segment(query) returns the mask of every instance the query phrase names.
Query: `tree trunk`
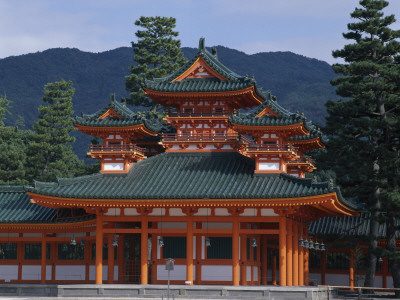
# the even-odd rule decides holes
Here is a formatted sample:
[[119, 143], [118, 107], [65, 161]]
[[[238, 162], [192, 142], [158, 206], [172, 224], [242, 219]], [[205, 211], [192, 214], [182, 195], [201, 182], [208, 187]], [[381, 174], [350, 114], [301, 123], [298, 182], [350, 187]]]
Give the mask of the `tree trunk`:
[[[388, 217], [386, 222], [387, 228], [386, 236], [387, 240], [388, 260], [389, 266], [391, 267], [391, 271], [392, 275], [394, 288], [400, 288], [400, 264], [398, 260], [396, 258], [396, 230], [395, 225], [396, 227], [395, 221], [396, 223], [395, 217], [391, 216], [392, 217]], [[396, 298], [400, 298], [400, 291], [396, 290], [395, 293]]]
[[[365, 279], [364, 284], [365, 287], [373, 287], [374, 285], [375, 276], [377, 259], [376, 255], [376, 251], [378, 243], [378, 233], [379, 223], [377, 219], [378, 213], [379, 211], [375, 210], [371, 212], [370, 230], [369, 235], [369, 243], [367, 267]], [[379, 202], [375, 205], [379, 207]]]

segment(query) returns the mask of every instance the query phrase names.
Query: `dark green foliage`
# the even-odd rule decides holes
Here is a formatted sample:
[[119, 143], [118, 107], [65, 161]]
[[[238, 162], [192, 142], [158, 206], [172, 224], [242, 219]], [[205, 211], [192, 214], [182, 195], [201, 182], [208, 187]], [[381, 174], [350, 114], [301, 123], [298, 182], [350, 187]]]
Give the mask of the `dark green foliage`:
[[132, 47], [134, 54], [134, 61], [138, 64], [130, 67], [131, 74], [126, 77], [126, 87], [130, 94], [127, 102], [137, 106], [154, 107], [157, 105], [153, 101], [146, 96], [141, 86], [144, 79], [150, 79], [164, 77], [172, 73], [185, 63], [186, 61], [180, 48], [181, 46], [180, 40], [177, 40], [178, 32], [173, 30], [176, 26], [176, 19], [171, 17], [147, 17], [141, 16], [139, 20], [135, 21], [135, 25], [143, 28], [145, 30], [138, 30], [135, 34], [138, 39], [138, 42], [132, 42]]
[[0, 96], [0, 128], [4, 126], [4, 121], [6, 117], [7, 116], [5, 115], [10, 113], [9, 108], [10, 110], [10, 105], [11, 101], [7, 99], [6, 95], [2, 96]]
[[[377, 254], [377, 230], [378, 222], [386, 222], [388, 230], [393, 226], [388, 223], [400, 216], [399, 186], [400, 156], [400, 91], [399, 87], [400, 77], [400, 45], [399, 41], [400, 31], [394, 31], [387, 27], [395, 22], [394, 16], [384, 16], [381, 10], [389, 4], [385, 1], [363, 0], [359, 2], [362, 8], [357, 8], [350, 16], [358, 21], [348, 24], [349, 32], [342, 35], [347, 39], [354, 40], [352, 44], [345, 45], [341, 50], [333, 51], [333, 56], [343, 58], [346, 63], [333, 65], [334, 71], [343, 75], [332, 80], [332, 85], [337, 87], [337, 94], [348, 100], [327, 103], [328, 115], [325, 132], [331, 138], [321, 167], [333, 168], [336, 173], [337, 182], [344, 190], [346, 196], [357, 197], [359, 202], [365, 203], [372, 215], [370, 237], [369, 265], [365, 285], [373, 285]], [[400, 287], [400, 266], [397, 259], [392, 256], [391, 264], [395, 287]], [[388, 252], [394, 253], [395, 247]]]
[[42, 181], [53, 181], [58, 177], [73, 177], [82, 166], [77, 157], [72, 151], [71, 143], [76, 139], [69, 135], [75, 129], [72, 123], [71, 116], [73, 114], [72, 105], [72, 97], [75, 91], [72, 85], [72, 81], [61, 81], [45, 85], [43, 101], [47, 104], [39, 106], [39, 119], [34, 126], [34, 134], [32, 140], [29, 144], [28, 152], [27, 167], [30, 179]]

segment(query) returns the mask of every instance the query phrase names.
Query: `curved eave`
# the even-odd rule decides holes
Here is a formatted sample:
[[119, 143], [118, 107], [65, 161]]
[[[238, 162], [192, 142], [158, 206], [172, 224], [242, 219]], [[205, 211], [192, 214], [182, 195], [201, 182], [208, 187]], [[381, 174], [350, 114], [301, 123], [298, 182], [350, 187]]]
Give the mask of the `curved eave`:
[[139, 134], [142, 135], [157, 136], [159, 134], [149, 129], [142, 123], [137, 125], [116, 127], [106, 127], [108, 126], [101, 127], [87, 126], [76, 124], [74, 124], [78, 130], [86, 134], [92, 135], [100, 133], [104, 133], [121, 132], [134, 132]]
[[0, 223], [0, 231], [5, 229], [10, 230], [14, 230], [27, 229], [31, 231], [39, 230], [52, 229], [57, 230], [55, 229], [76, 228], [81, 228], [86, 226], [93, 225], [97, 222], [95, 218], [92, 219], [83, 221], [69, 222], [65, 222], [43, 223], [28, 223], [30, 222], [24, 223]]
[[292, 136], [297, 135], [303, 135], [308, 134], [308, 132], [304, 127], [302, 122], [300, 123], [288, 125], [272, 126], [265, 126], [245, 125], [239, 124], [231, 122], [231, 125], [234, 130], [244, 134], [248, 133], [250, 135], [255, 132], [260, 131], [273, 131], [290, 132], [291, 137]]
[[256, 93], [254, 86], [251, 86], [244, 89], [238, 90], [229, 91], [209, 92], [172, 92], [152, 90], [148, 88], [144, 87], [143, 88], [146, 94], [155, 101], [159, 101], [163, 104], [171, 105], [175, 100], [184, 101], [188, 98], [220, 97], [227, 99], [233, 97], [241, 97], [241, 101], [244, 101], [243, 96], [247, 94], [247, 105], [243, 106], [238, 102], [235, 103], [241, 107], [252, 107], [260, 104], [264, 102], [264, 99]]
[[291, 144], [294, 146], [302, 149], [306, 151], [308, 151], [314, 149], [325, 148], [325, 146], [322, 142], [319, 136], [315, 138], [302, 140], [290, 140], [287, 142]]
[[311, 206], [323, 211], [327, 215], [347, 215], [351, 216], [358, 215], [357, 211], [341, 203], [338, 199], [336, 192], [321, 195], [290, 198], [278, 198], [250, 199], [246, 198], [242, 199], [99, 199], [77, 198], [69, 198], [50, 196], [27, 192], [32, 197], [31, 201], [40, 205], [53, 208], [64, 207], [85, 207], [108, 208], [122, 207], [123, 208], [143, 208], [147, 207], [151, 208], [164, 207], [191, 207], [195, 206], [214, 207], [252, 207], [273, 208]]

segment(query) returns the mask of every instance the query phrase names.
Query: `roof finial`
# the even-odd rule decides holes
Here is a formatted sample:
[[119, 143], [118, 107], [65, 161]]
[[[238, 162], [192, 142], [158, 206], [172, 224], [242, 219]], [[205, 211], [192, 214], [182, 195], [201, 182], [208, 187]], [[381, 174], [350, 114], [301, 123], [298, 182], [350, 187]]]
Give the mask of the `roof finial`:
[[204, 50], [205, 48], [205, 39], [203, 36], [201, 39], [200, 37], [199, 44], [199, 50]]
[[115, 93], [114, 93], [110, 95], [110, 102], [115, 102], [116, 101], [115, 98]]
[[218, 58], [217, 51], [216, 47], [213, 47], [212, 50], [212, 55], [216, 58]]

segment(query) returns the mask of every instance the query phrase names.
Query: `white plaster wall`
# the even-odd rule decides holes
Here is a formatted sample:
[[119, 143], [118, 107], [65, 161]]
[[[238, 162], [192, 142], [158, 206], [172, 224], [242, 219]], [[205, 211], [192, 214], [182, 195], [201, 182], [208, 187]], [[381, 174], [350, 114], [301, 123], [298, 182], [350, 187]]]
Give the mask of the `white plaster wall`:
[[52, 267], [51, 265], [47, 265], [46, 268], [46, 280], [51, 280], [52, 276]]
[[[232, 229], [232, 223], [218, 222], [208, 222], [208, 229]], [[207, 229], [207, 222], [203, 222], [202, 225], [202, 229]]]
[[348, 286], [349, 284], [349, 275], [347, 274], [326, 274], [326, 284], [331, 285], [344, 286]]
[[137, 209], [135, 208], [125, 208], [124, 211], [124, 215], [127, 216], [136, 216], [140, 215], [137, 211]]
[[261, 216], [278, 216], [274, 211], [273, 209], [261, 209]]
[[205, 145], [207, 146], [203, 149], [215, 149], [217, 148], [213, 145]]
[[181, 150], [181, 149], [178, 145], [174, 145], [169, 149], [174, 150]]
[[[322, 284], [321, 274], [319, 273], [309, 273], [309, 282], [311, 282], [315, 285], [314, 286]], [[331, 284], [327, 281], [328, 279], [327, 274], [326, 273], [326, 278], [327, 284]], [[280, 277], [277, 277], [277, 281], [279, 278]]]
[[119, 216], [120, 214], [121, 209], [119, 208], [109, 208], [107, 212], [108, 213], [103, 214], [106, 216]]
[[182, 211], [182, 209], [180, 208], [173, 208], [169, 209], [169, 215], [172, 216], [186, 216]]
[[22, 268], [22, 280], [40, 280], [41, 278], [41, 265], [23, 265]]
[[246, 280], [248, 281], [251, 281], [251, 266], [247, 266], [246, 271], [246, 278], [247, 276]]
[[118, 269], [118, 265], [114, 265], [114, 280], [117, 281], [118, 279], [118, 273], [119, 275]]
[[40, 233], [23, 233], [23, 237], [42, 237], [42, 234]]
[[152, 212], [148, 215], [151, 216], [165, 216], [166, 209], [164, 208], [154, 208]]
[[122, 163], [104, 163], [104, 170], [110, 171], [117, 170], [123, 170], [124, 168], [124, 164]]
[[186, 229], [187, 225], [187, 223], [185, 222], [158, 222], [158, 228], [161, 229]]
[[201, 275], [202, 273], [201, 279], [204, 281], [232, 281], [232, 266], [212, 265], [203, 265]]
[[0, 237], [19, 237], [19, 234], [17, 233], [0, 233]]
[[4, 279], [6, 281], [4, 282], [9, 282], [11, 280], [17, 280], [18, 278], [18, 266], [16, 265], [0, 265], [0, 279]]
[[220, 149], [233, 149], [233, 147], [229, 145], [225, 145]]
[[224, 208], [216, 208], [215, 211], [215, 215], [218, 216], [230, 216], [229, 211], [228, 213], [228, 209]]
[[256, 266], [254, 266], [253, 271], [253, 280], [256, 281], [258, 280], [258, 267]]
[[[186, 280], [186, 265], [178, 265], [174, 264], [174, 270], [170, 271], [170, 280]], [[169, 271], [165, 270], [165, 266], [164, 264], [162, 265], [157, 265], [157, 280], [168, 280], [168, 272]], [[193, 266], [193, 277], [195, 280], [195, 267], [197, 266]]]
[[266, 163], [260, 162], [259, 165], [259, 170], [279, 170], [280, 166], [280, 164], [278, 163]]
[[257, 209], [253, 208], [248, 208], [244, 209], [243, 213], [239, 215], [242, 216], [253, 216], [251, 217], [257, 216]]
[[197, 212], [197, 213], [194, 214], [194, 216], [208, 216], [206, 215], [210, 216], [211, 214], [211, 210], [210, 208], [206, 209], [208, 208], [199, 208]]
[[[90, 265], [89, 268], [89, 280], [95, 280], [96, 278], [96, 269], [95, 265]], [[108, 271], [108, 267], [107, 265], [103, 265], [102, 268], [102, 280], [107, 280]], [[114, 272], [115, 272], [115, 268], [114, 267]], [[114, 274], [114, 279], [115, 277], [115, 273]]]
[[57, 265], [55, 269], [56, 274], [55, 279], [58, 280], [84, 280], [85, 278], [85, 266], [83, 265]]

